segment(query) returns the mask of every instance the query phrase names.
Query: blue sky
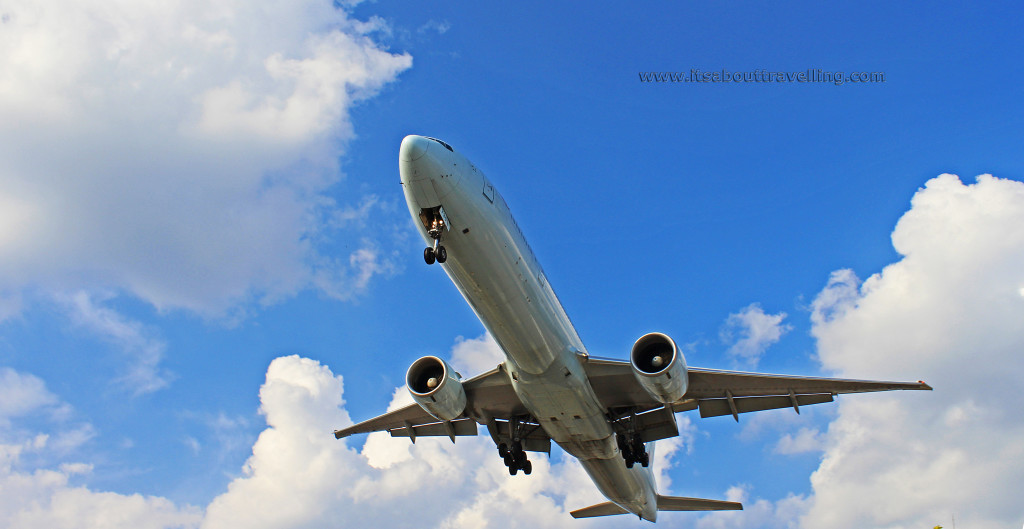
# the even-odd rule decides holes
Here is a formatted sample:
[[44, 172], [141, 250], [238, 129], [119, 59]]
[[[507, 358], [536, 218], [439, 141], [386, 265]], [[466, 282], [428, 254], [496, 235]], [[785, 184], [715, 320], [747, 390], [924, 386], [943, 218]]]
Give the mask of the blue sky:
[[[979, 528], [1021, 523], [1019, 447], [1024, 428], [1009, 372], [1021, 366], [1024, 238], [1024, 122], [1019, 8], [1008, 3], [928, 5], [704, 2], [619, 6], [362, 3], [342, 7], [310, 0], [284, 4], [103, 2], [0, 3], [0, 297], [0, 492], [1, 526], [90, 526], [215, 527], [245, 518], [264, 527], [353, 526], [389, 515], [398, 526], [419, 519], [454, 527], [500, 525], [508, 508], [524, 526], [602, 526], [609, 521], [573, 522], [565, 512], [597, 500], [579, 469], [555, 450], [551, 466], [525, 480], [506, 476], [485, 439], [453, 448], [428, 441], [411, 450], [378, 437], [335, 442], [331, 430], [384, 411], [412, 361], [427, 353], [486, 367], [496, 352], [474, 315], [439, 268], [426, 266], [398, 184], [397, 147], [407, 133], [440, 137], [465, 154], [500, 188], [591, 354], [624, 358], [636, 337], [662, 331], [684, 344], [690, 365], [798, 374], [929, 381], [934, 393], [842, 397], [839, 404], [732, 420], [688, 418], [681, 440], [661, 446], [664, 488], [673, 494], [744, 500], [746, 514], [666, 515], [663, 525], [708, 527], [933, 526], [956, 518]], [[882, 83], [642, 83], [639, 72], [692, 70], [885, 72]], [[394, 514], [385, 500], [405, 505], [407, 513]], [[880, 507], [852, 510], [864, 498]]]

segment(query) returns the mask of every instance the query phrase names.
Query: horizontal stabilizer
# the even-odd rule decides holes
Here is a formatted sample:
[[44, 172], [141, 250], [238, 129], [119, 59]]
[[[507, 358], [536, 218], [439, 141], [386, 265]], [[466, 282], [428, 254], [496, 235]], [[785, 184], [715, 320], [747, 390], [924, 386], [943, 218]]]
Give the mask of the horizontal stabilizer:
[[742, 504], [738, 502], [683, 497], [663, 496], [658, 494], [657, 501], [658, 511], [706, 511], [729, 510], [743, 510]]
[[569, 512], [573, 518], [585, 518], [607, 516], [623, 514], [627, 514], [629, 512], [613, 502], [606, 502]]
[[[743, 510], [742, 503], [736, 502], [684, 497], [678, 497], [657, 495], [657, 511], [708, 511], [731, 510]], [[612, 502], [605, 502], [588, 507], [569, 512], [573, 518], [584, 518], [608, 516], [623, 514], [627, 514], [629, 511]]]

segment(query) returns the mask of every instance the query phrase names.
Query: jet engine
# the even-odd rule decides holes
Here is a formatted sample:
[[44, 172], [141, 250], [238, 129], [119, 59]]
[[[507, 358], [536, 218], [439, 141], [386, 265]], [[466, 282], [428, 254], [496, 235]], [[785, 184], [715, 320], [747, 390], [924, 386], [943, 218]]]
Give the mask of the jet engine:
[[648, 333], [638, 339], [631, 350], [630, 361], [636, 378], [648, 393], [658, 401], [666, 404], [678, 401], [686, 393], [688, 385], [688, 375], [684, 357], [670, 337], [661, 333]]
[[441, 420], [449, 421], [458, 418], [466, 408], [467, 396], [460, 380], [461, 376], [452, 369], [446, 362], [435, 356], [427, 356], [419, 359], [412, 364], [407, 373], [407, 387], [416, 403], [431, 415]]

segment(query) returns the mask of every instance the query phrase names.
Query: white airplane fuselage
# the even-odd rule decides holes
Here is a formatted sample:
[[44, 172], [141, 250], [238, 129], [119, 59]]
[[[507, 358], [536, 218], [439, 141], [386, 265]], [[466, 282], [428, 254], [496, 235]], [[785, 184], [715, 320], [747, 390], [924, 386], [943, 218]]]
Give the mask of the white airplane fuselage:
[[651, 468], [639, 466], [626, 468], [612, 428], [579, 360], [587, 351], [503, 199], [480, 170], [466, 158], [438, 140], [420, 136], [407, 136], [401, 144], [399, 165], [403, 189], [411, 215], [428, 245], [434, 243], [420, 214], [437, 210], [446, 222], [440, 242], [447, 250], [447, 260], [441, 265], [506, 355], [505, 370], [518, 397], [553, 441], [578, 460], [607, 499], [651, 522], [657, 515], [657, 494]]

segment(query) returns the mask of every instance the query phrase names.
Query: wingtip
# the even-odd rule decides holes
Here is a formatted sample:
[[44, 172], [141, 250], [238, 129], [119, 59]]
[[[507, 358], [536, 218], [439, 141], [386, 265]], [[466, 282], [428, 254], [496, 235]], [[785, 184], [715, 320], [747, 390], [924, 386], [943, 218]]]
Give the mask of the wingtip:
[[921, 387], [922, 390], [933, 390], [933, 388], [928, 384], [923, 381], [919, 380], [918, 383]]

